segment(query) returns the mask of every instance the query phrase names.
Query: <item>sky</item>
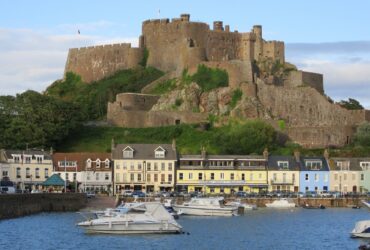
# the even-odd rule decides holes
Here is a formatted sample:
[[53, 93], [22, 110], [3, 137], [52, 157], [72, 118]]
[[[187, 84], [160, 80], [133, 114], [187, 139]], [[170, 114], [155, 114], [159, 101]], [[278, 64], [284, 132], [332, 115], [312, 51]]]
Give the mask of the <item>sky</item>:
[[229, 1], [189, 0], [185, 1], [161, 0], [152, 1], [148, 0], [125, 1], [101, 0], [65, 0], [61, 1], [21, 0], [0, 1], [0, 95], [14, 95], [30, 89], [41, 92], [55, 80], [62, 78], [69, 48], [115, 43], [130, 42], [136, 47], [141, 33], [141, 24], [145, 19], [178, 17], [182, 13], [190, 13], [192, 21], [201, 21], [212, 25], [213, 21], [220, 20], [230, 25], [230, 29], [248, 33], [254, 24], [263, 25], [263, 37], [267, 40], [279, 40], [285, 42], [286, 61], [296, 64], [299, 69], [324, 74], [324, 92], [336, 101], [352, 98], [359, 100], [366, 108], [370, 109], [370, 28], [370, 1], [354, 0], [308, 0], [302, 1], [290, 0], [278, 1], [274, 0], [254, 1]]

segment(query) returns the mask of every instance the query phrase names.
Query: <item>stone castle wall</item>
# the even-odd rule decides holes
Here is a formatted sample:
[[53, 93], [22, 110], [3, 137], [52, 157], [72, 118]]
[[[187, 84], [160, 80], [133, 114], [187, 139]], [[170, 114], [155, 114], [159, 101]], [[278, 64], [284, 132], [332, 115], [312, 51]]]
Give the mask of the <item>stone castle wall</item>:
[[119, 70], [132, 68], [138, 65], [143, 55], [141, 48], [131, 48], [131, 44], [122, 43], [124, 44], [118, 44], [98, 46], [70, 49], [68, 55], [67, 61], [65, 69], [65, 73], [72, 72], [79, 74], [82, 78], [83, 81], [88, 83], [102, 79], [113, 74]]
[[321, 74], [309, 72], [302, 71], [298, 70], [300, 71], [290, 71], [289, 75], [285, 81], [284, 80], [284, 85], [290, 87], [309, 86], [317, 90], [319, 93], [324, 94], [323, 79], [323, 75]]

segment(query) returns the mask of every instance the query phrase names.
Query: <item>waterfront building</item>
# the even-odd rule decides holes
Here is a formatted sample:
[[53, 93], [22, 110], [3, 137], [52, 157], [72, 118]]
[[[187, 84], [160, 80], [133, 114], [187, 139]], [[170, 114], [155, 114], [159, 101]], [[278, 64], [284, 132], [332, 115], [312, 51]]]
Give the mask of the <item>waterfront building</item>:
[[38, 189], [45, 180], [51, 176], [53, 168], [52, 165], [51, 153], [41, 150], [3, 150], [1, 151], [3, 163], [1, 168], [5, 169], [1, 171], [3, 178], [6, 174], [10, 181], [15, 183], [17, 189], [22, 190], [29, 189], [27, 190]]
[[296, 159], [300, 158], [300, 182], [299, 180], [300, 188], [300, 192], [315, 191], [313, 192], [325, 191], [329, 191], [330, 183], [328, 161], [327, 163], [328, 156], [324, 157], [319, 157], [315, 156], [311, 157], [300, 157], [298, 152], [295, 151]]
[[67, 183], [77, 183], [79, 191], [83, 192], [88, 191], [102, 192], [100, 191], [112, 192], [112, 165], [111, 154], [107, 153], [98, 153], [82, 152], [80, 153], [55, 153], [53, 156], [54, 173], [59, 174], [63, 180], [67, 180]]
[[330, 168], [330, 191], [337, 191], [343, 193], [356, 192], [360, 192], [362, 188], [360, 183], [362, 168], [360, 167], [360, 163], [358, 158], [331, 158], [329, 162]]
[[[207, 155], [203, 148], [201, 155], [181, 155], [179, 159], [179, 164], [176, 175], [176, 182], [177, 190], [179, 191], [196, 192], [194, 191], [203, 192], [209, 194], [229, 194], [239, 191], [254, 192], [258, 193], [267, 190], [268, 185], [267, 174], [267, 157], [255, 155]], [[269, 154], [265, 151], [266, 156]]]
[[269, 156], [268, 161], [268, 173], [269, 187], [269, 191], [286, 192], [299, 192], [300, 171], [300, 167], [299, 162], [296, 161], [295, 157], [291, 156]]
[[163, 191], [173, 191], [175, 184], [175, 169], [177, 161], [177, 154], [175, 142], [171, 144], [119, 144], [115, 145], [112, 141], [112, 158], [114, 161], [114, 174], [113, 178], [114, 192], [117, 194], [121, 193], [125, 190], [134, 190], [143, 191], [147, 193]]

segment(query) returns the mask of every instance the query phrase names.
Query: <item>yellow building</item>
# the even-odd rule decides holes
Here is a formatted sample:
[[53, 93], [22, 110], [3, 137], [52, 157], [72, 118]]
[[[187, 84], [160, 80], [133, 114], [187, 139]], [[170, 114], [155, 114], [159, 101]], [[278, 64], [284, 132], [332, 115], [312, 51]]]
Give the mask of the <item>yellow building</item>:
[[262, 156], [234, 155], [206, 155], [204, 151], [201, 155], [184, 155], [180, 156], [178, 169], [176, 175], [176, 182], [177, 190], [191, 192], [195, 191], [202, 192], [209, 194], [215, 194], [224, 193], [228, 194], [239, 191], [254, 192], [258, 193], [267, 189], [267, 174], [266, 167], [267, 163], [266, 159]]
[[114, 192], [116, 194], [123, 193], [124, 190], [136, 190], [148, 193], [162, 191], [173, 191], [175, 184], [175, 170], [177, 159], [176, 146], [169, 144], [119, 144], [113, 146], [112, 153], [112, 158], [114, 162], [113, 178]]
[[269, 187], [269, 191], [286, 192], [299, 192], [300, 171], [299, 164], [299, 158], [297, 163], [296, 157], [288, 156], [269, 156], [268, 165], [268, 173]]
[[6, 150], [2, 153], [6, 161], [9, 165], [9, 172], [6, 173], [8, 178], [15, 183], [18, 189], [22, 190], [27, 189], [29, 190], [38, 188], [47, 178], [52, 175], [53, 169], [52, 159], [50, 154], [48, 152], [39, 150]]

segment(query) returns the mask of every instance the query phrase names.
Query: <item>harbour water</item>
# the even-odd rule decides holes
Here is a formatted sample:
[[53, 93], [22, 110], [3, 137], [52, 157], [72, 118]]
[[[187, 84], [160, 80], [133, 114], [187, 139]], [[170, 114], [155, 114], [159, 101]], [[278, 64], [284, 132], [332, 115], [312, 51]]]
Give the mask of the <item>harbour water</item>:
[[254, 211], [248, 211], [246, 215], [226, 218], [222, 217], [181, 217], [178, 221], [184, 228], [185, 233], [176, 235], [146, 235], [142, 236], [104, 235], [88, 235], [81, 229], [76, 227], [75, 223], [82, 220], [81, 216], [76, 213], [45, 213], [14, 219], [0, 221], [0, 243], [1, 249], [108, 249], [276, 249], [356, 249], [367, 240], [349, 238], [349, 233], [353, 228], [357, 220], [370, 220], [370, 212], [365, 209], [331, 208], [323, 210], [307, 210], [299, 208], [289, 210], [278, 210], [261, 209]]

